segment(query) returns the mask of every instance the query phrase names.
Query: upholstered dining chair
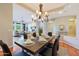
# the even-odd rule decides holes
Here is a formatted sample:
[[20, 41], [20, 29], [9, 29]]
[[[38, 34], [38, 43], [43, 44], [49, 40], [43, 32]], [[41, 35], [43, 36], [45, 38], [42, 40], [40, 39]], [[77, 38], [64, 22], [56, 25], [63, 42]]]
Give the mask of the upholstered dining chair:
[[52, 37], [50, 36], [52, 36], [52, 32], [48, 32], [48, 36]]
[[26, 38], [27, 40], [27, 33], [25, 33], [23, 35], [25, 40]]
[[34, 37], [36, 37], [37, 36], [35, 31], [32, 35]]
[[57, 52], [59, 49], [59, 45], [60, 37], [60, 33], [57, 38], [58, 40], [58, 44], [57, 42], [58, 46], [57, 44], [58, 48], [57, 46]]
[[4, 43], [1, 39], [0, 41], [0, 45], [2, 49], [4, 56], [12, 56], [11, 52], [9, 48], [6, 43]]
[[59, 38], [56, 38], [56, 39], [53, 45], [52, 52], [52, 56], [57, 56], [57, 52], [59, 49]]
[[[48, 32], [48, 36], [51, 37], [52, 37], [52, 32]], [[46, 46], [51, 47], [53, 45], [50, 43]]]
[[57, 52], [59, 49], [59, 40], [60, 36], [59, 36], [55, 39], [54, 44], [53, 43], [51, 48], [47, 47], [43, 49], [43, 50], [39, 52], [40, 55], [45, 56], [57, 56]]

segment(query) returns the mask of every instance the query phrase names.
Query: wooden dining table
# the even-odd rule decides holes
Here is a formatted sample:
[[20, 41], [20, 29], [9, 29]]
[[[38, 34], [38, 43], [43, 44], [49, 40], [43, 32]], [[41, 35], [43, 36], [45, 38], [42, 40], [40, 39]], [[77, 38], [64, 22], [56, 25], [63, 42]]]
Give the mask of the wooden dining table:
[[31, 45], [27, 45], [23, 42], [25, 42], [25, 40], [21, 40], [15, 41], [15, 44], [22, 48], [22, 49], [27, 51], [28, 52], [29, 52], [34, 55], [35, 55], [41, 51], [46, 45], [48, 45], [49, 42], [52, 41], [52, 40], [54, 37], [50, 38], [51, 39], [47, 38], [44, 38], [47, 40], [45, 42], [41, 42], [38, 40], [33, 40], [34, 42], [35, 43]]

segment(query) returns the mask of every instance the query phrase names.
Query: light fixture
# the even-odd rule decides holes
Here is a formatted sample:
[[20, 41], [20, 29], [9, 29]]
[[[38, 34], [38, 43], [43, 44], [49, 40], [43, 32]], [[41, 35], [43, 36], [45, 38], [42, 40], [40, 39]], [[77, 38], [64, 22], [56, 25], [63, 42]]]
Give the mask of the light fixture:
[[37, 15], [38, 14], [38, 10], [36, 10]]
[[32, 18], [34, 18], [34, 15], [32, 15]]
[[48, 12], [44, 11], [43, 10], [43, 4], [39, 4], [39, 10], [36, 10], [36, 12], [35, 17], [33, 14], [32, 17], [33, 20], [38, 19], [42, 21], [43, 21], [43, 20], [48, 18]]
[[57, 12], [60, 14], [61, 14], [64, 12], [62, 11]]
[[40, 17], [42, 13], [41, 12], [37, 13], [39, 14]]
[[45, 15], [48, 15], [47, 11], [46, 13], [45, 11]]

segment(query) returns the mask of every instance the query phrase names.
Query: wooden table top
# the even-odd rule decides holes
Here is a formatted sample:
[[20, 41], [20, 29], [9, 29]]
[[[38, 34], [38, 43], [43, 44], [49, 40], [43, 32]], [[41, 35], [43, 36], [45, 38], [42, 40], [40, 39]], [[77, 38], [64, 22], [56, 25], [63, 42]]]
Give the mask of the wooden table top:
[[45, 39], [48, 41], [44, 42], [40, 42], [37, 40], [33, 41], [36, 42], [32, 45], [27, 46], [24, 42], [24, 40], [19, 40], [16, 42], [14, 43], [16, 44], [22, 48], [26, 50], [28, 50], [33, 53], [36, 53], [48, 43], [53, 39], [53, 37], [50, 39]]

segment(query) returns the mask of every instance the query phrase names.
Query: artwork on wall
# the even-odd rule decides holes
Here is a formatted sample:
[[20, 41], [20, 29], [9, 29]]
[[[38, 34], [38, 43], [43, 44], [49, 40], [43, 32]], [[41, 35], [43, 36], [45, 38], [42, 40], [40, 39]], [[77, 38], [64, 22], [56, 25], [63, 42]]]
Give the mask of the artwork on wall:
[[64, 25], [59, 25], [60, 32], [61, 31], [65, 30], [64, 29]]
[[69, 19], [68, 23], [68, 27], [69, 31], [68, 29], [68, 35], [70, 36], [74, 36], [72, 37], [76, 36], [76, 18], [74, 17], [70, 19]]

